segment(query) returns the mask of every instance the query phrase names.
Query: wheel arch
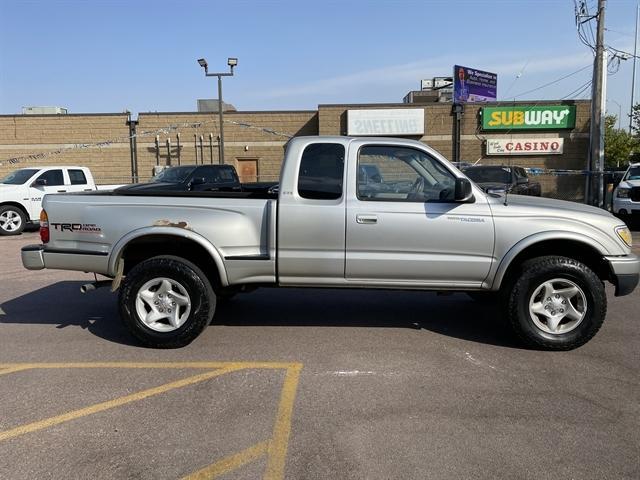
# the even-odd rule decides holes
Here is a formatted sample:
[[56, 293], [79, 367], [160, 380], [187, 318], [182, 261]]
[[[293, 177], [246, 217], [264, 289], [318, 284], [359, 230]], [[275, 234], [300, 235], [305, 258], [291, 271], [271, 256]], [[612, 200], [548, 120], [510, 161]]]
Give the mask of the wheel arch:
[[124, 274], [140, 262], [152, 257], [162, 255], [172, 255], [186, 259], [199, 266], [211, 281], [214, 286], [228, 287], [228, 280], [222, 256], [210, 242], [200, 235], [192, 231], [181, 228], [169, 227], [146, 227], [129, 233], [122, 238], [114, 245], [109, 259], [108, 270], [111, 275], [115, 275], [119, 261], [124, 259]]
[[519, 271], [519, 267], [527, 260], [540, 256], [563, 256], [575, 259], [583, 263], [596, 273], [601, 280], [610, 280], [611, 272], [608, 264], [604, 258], [607, 252], [603, 245], [591, 238], [575, 233], [558, 233], [548, 232], [544, 234], [536, 235], [523, 239], [512, 247], [503, 258], [498, 267], [492, 283], [492, 290], [499, 290], [506, 283], [511, 282]]
[[27, 207], [20, 203], [21, 202], [11, 201], [5, 201], [0, 203], [0, 208], [6, 206], [13, 206], [21, 210], [22, 212], [25, 216], [27, 222], [31, 221], [28, 211]]

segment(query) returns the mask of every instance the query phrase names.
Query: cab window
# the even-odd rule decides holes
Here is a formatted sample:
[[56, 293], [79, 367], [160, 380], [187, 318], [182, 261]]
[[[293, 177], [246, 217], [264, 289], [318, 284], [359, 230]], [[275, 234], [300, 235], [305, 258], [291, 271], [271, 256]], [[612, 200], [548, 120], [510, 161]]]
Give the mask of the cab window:
[[50, 170], [43, 173], [39, 176], [37, 180], [46, 180], [46, 186], [57, 186], [64, 185], [64, 180], [63, 173], [61, 169], [55, 170]]
[[[393, 201], [426, 202], [453, 201], [455, 190], [455, 176], [439, 162], [425, 152], [411, 148], [390, 146], [366, 146], [361, 148], [358, 157], [358, 175], [357, 195], [360, 200], [369, 201]], [[368, 171], [375, 171], [377, 175], [362, 175]]]
[[345, 150], [343, 145], [331, 143], [315, 143], [307, 146], [302, 155], [298, 179], [298, 193], [303, 198], [321, 200], [335, 200], [341, 198], [343, 189], [343, 182]]
[[68, 172], [71, 185], [83, 185], [87, 184], [86, 176], [85, 175], [83, 171], [78, 169], [69, 169]]

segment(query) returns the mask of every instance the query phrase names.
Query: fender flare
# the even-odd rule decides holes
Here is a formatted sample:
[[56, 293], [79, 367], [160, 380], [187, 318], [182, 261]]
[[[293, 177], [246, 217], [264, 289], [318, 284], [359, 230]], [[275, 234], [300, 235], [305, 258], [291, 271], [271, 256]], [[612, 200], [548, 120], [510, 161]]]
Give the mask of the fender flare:
[[128, 233], [114, 244], [109, 256], [108, 271], [110, 275], [114, 275], [116, 271], [116, 266], [121, 257], [124, 250], [131, 241], [144, 236], [159, 235], [169, 235], [179, 237], [193, 241], [197, 243], [204, 248], [211, 256], [219, 272], [221, 285], [225, 287], [229, 285], [226, 269], [222, 256], [212, 243], [199, 234], [192, 231], [181, 228], [164, 226], [150, 226], [140, 228]]
[[7, 206], [13, 206], [22, 210], [25, 215], [27, 223], [32, 221], [30, 217], [29, 211], [25, 205], [18, 201], [8, 200], [0, 202], [0, 207]]
[[516, 257], [526, 249], [538, 243], [553, 240], [567, 240], [581, 243], [588, 247], [597, 250], [603, 257], [609, 253], [604, 246], [595, 239], [579, 233], [562, 231], [547, 231], [534, 234], [524, 238], [513, 245], [503, 257], [496, 269], [491, 286], [491, 290], [499, 290], [501, 286], [506, 272]]

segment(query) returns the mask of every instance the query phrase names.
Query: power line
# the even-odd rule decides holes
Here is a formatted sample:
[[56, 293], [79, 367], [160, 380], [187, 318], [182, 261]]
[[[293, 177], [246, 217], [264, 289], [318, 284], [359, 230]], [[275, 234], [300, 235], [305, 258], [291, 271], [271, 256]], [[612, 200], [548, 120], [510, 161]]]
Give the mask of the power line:
[[513, 99], [529, 94], [555, 84], [563, 80], [579, 73], [593, 66], [589, 64], [569, 74], [563, 76], [557, 79], [547, 83], [538, 87], [525, 92], [523, 92], [517, 95], [513, 96]]
[[592, 84], [592, 80], [588, 81], [571, 92], [560, 99], [563, 100], [572, 97], [578, 98], [580, 95], [590, 88]]

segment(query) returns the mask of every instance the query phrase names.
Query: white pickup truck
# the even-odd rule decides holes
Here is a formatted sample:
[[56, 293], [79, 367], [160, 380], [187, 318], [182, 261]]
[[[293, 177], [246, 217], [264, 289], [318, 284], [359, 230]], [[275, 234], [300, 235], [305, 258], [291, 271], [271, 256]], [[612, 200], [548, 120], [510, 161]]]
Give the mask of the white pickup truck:
[[121, 185], [107, 185], [97, 186], [89, 169], [85, 167], [69, 166], [49, 166], [47, 167], [32, 167], [16, 170], [0, 180], [0, 236], [13, 235], [19, 235], [29, 222], [38, 222], [42, 204], [43, 197], [47, 194], [78, 192], [100, 190], [111, 190]]

